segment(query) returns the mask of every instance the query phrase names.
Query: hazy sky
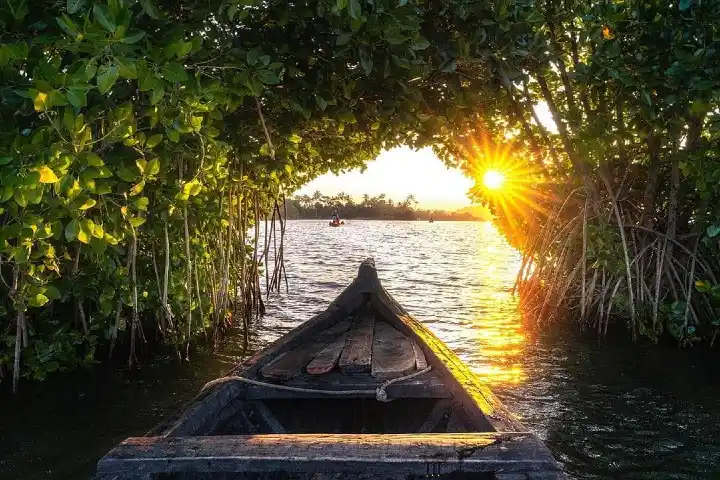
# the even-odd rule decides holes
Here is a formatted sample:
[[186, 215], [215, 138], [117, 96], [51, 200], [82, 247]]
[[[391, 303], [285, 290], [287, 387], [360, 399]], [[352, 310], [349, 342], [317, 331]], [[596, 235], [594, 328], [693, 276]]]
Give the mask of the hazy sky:
[[366, 193], [372, 196], [384, 193], [395, 201], [402, 201], [410, 194], [414, 194], [421, 208], [456, 209], [472, 204], [465, 194], [472, 185], [472, 181], [466, 177], [457, 169], [449, 169], [435, 156], [430, 148], [414, 151], [406, 146], [382, 152], [375, 160], [368, 162], [365, 173], [360, 173], [359, 169], [337, 176], [333, 174], [326, 174], [307, 184], [296, 193], [311, 195], [317, 190], [327, 195], [334, 195], [341, 192], [345, 192], [358, 199]]
[[[377, 159], [369, 162], [366, 171], [362, 174], [358, 169], [339, 176], [328, 174], [322, 176], [307, 184], [296, 193], [311, 195], [317, 190], [326, 195], [334, 195], [341, 192], [345, 192], [358, 199], [364, 194], [376, 195], [384, 193], [395, 201], [404, 200], [410, 193], [415, 195], [421, 208], [456, 209], [472, 204], [466, 195], [473, 182], [456, 169], [449, 169], [435, 156], [430, 148], [414, 151], [406, 146], [383, 152]], [[552, 132], [556, 134], [557, 130], [545, 101], [534, 106], [541, 123]]]

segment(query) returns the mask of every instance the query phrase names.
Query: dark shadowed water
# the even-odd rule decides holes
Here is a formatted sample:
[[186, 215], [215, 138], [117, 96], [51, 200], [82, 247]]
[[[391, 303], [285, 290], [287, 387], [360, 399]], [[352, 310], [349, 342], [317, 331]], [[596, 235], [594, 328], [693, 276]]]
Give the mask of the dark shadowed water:
[[[374, 256], [383, 284], [409, 311], [426, 324], [475, 370], [526, 425], [544, 439], [573, 478], [720, 478], [720, 355], [713, 351], [631, 344], [620, 341], [605, 346], [574, 331], [537, 334], [532, 319], [522, 319], [511, 291], [520, 258], [489, 223], [348, 221], [343, 228], [330, 228], [322, 221], [288, 221], [286, 262], [290, 291], [270, 300], [268, 314], [257, 322], [249, 347], [255, 350], [320, 311], [351, 281], [361, 260]], [[0, 398], [0, 478], [87, 478], [99, 457], [124, 437], [142, 434], [196, 393], [203, 383], [225, 372], [245, 354], [240, 339], [230, 339], [223, 353], [213, 357], [199, 352], [190, 364], [171, 359], [155, 359], [133, 374], [99, 369], [75, 381], [27, 387], [19, 399]]]

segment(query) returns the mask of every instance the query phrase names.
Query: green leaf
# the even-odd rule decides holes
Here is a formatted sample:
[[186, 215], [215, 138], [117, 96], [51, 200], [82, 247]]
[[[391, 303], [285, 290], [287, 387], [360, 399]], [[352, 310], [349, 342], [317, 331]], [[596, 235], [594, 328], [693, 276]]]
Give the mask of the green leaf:
[[16, 203], [21, 207], [26, 207], [28, 203], [28, 199], [24, 190], [19, 189], [15, 189], [14, 192], [13, 197]]
[[129, 219], [130, 224], [134, 227], [138, 227], [140, 226], [146, 222], [146, 218], [140, 217], [134, 217]]
[[13, 187], [7, 186], [0, 190], [0, 203], [3, 203], [9, 200], [13, 197], [14, 190]]
[[361, 66], [366, 76], [368, 76], [371, 74], [373, 67], [373, 61], [372, 57], [365, 52], [360, 50], [360, 56]]
[[158, 158], [154, 158], [147, 163], [146, 171], [145, 173], [150, 176], [159, 174], [160, 168], [160, 163]]
[[708, 227], [707, 228], [707, 233], [708, 237], [713, 238], [719, 234], [720, 234], [720, 225], [712, 225]]
[[0, 156], [0, 166], [9, 164], [13, 160], [11, 156]]
[[247, 52], [246, 60], [247, 64], [251, 66], [255, 65], [262, 52], [259, 48], [254, 48]]
[[180, 135], [178, 131], [171, 128], [167, 128], [166, 130], [166, 134], [169, 140], [170, 139], [173, 143], [178, 143], [180, 139]]
[[278, 76], [273, 72], [269, 70], [260, 70], [256, 75], [260, 81], [264, 84], [268, 85], [272, 85], [279, 84], [280, 80]]
[[104, 29], [113, 34], [117, 28], [117, 26], [113, 17], [106, 7], [104, 5], [96, 4], [93, 7], [93, 16], [94, 20], [100, 24]]
[[187, 72], [183, 66], [177, 63], [169, 63], [163, 66], [162, 73], [163, 78], [171, 82], [185, 82], [188, 78]]
[[163, 134], [155, 134], [151, 136], [150, 136], [148, 140], [146, 141], [145, 146], [152, 149], [153, 148], [162, 142], [163, 138]]
[[109, 64], [104, 64], [99, 67], [97, 75], [97, 86], [100, 93], [107, 93], [112, 87], [115, 82], [119, 76], [119, 70], [115, 65]]
[[88, 199], [84, 204], [79, 207], [80, 210], [86, 210], [96, 205], [96, 200], [92, 199]]
[[356, 20], [359, 19], [362, 14], [361, 3], [360, 5], [360, 0], [349, 0], [347, 8], [349, 14], [351, 18]]
[[145, 185], [145, 180], [142, 180], [139, 182], [130, 189], [129, 193], [132, 197], [141, 193]]
[[77, 219], [73, 219], [72, 221], [67, 224], [64, 231], [66, 240], [70, 242], [77, 238], [78, 234], [80, 230], [80, 226]]
[[85, 163], [89, 166], [99, 167], [105, 165], [104, 161], [96, 154], [91, 152], [87, 152], [83, 154], [83, 159]]
[[695, 287], [697, 291], [702, 293], [707, 292], [710, 290], [711, 286], [707, 281], [700, 280], [696, 280], [695, 285]]
[[150, 200], [146, 197], [141, 197], [134, 202], [134, 204], [138, 210], [143, 210], [141, 211], [147, 210], [148, 205]]
[[343, 46], [349, 43], [350, 40], [352, 36], [352, 33], [348, 32], [346, 32], [339, 35], [338, 36], [336, 40], [336, 45], [339, 46]]
[[302, 137], [296, 134], [292, 134], [288, 139], [289, 141], [293, 143], [298, 144], [302, 142]]
[[50, 299], [54, 300], [59, 299], [63, 296], [61, 294], [60, 292], [55, 286], [51, 285], [46, 285], [44, 294]]
[[74, 14], [80, 10], [84, 4], [84, 0], [67, 0], [66, 5], [67, 10], [69, 14]]
[[128, 183], [133, 182], [138, 178], [137, 173], [132, 169], [128, 168], [125, 168], [121, 169], [115, 173], [119, 178]]
[[400, 67], [406, 69], [410, 69], [411, 65], [408, 59], [394, 55], [391, 57], [393, 58], [393, 62]]
[[59, 27], [66, 33], [72, 37], [76, 39], [79, 34], [76, 24], [66, 15], [64, 15], [55, 19]]
[[691, 6], [692, 4], [692, 0], [680, 0], [679, 3], [679, 9], [680, 11], [684, 11], [688, 10]]
[[412, 43], [410, 48], [413, 50], [423, 50], [427, 49], [430, 45], [429, 41], [423, 37], [419, 37], [415, 39], [414, 39]]
[[5, 0], [9, 8], [11, 13], [15, 20], [22, 20], [29, 12], [26, 0]]
[[140, 0], [140, 4], [144, 12], [153, 19], [158, 20], [162, 18], [162, 14], [156, 4], [155, 0]]
[[124, 78], [131, 79], [138, 79], [138, 72], [136, 63], [134, 60], [122, 57], [114, 57], [114, 63], [118, 66], [119, 75]]
[[160, 86], [158, 87], [153, 89], [151, 93], [150, 98], [151, 105], [155, 105], [163, 99], [165, 92], [164, 87]]
[[134, 31], [132, 32], [128, 32], [128, 34], [121, 39], [121, 42], [125, 44], [134, 44], [140, 41], [145, 36], [145, 32], [143, 31]]
[[77, 235], [77, 239], [81, 242], [87, 244], [89, 243], [94, 231], [95, 227], [94, 222], [90, 219], [83, 219], [80, 223], [80, 227]]
[[74, 107], [79, 108], [87, 106], [87, 92], [83, 89], [76, 89], [70, 88], [66, 93], [66, 97], [69, 103]]
[[39, 293], [37, 294], [29, 297], [27, 303], [29, 306], [34, 307], [41, 307], [47, 303], [49, 302], [49, 298], [43, 294]]

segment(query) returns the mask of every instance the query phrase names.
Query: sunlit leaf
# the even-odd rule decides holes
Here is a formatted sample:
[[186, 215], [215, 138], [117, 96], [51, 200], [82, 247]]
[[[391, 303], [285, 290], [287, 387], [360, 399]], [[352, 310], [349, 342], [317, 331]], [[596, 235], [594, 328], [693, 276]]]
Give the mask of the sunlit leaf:
[[92, 199], [88, 199], [84, 204], [79, 207], [80, 210], [86, 210], [96, 205], [96, 200]]
[[43, 166], [38, 169], [38, 171], [40, 174], [40, 183], [55, 183], [59, 181], [58, 177], [56, 175], [53, 170], [46, 166]]
[[45, 304], [49, 302], [49, 298], [44, 294], [38, 293], [38, 294], [30, 296], [27, 301], [28, 305], [32, 307], [41, 307], [45, 305]]

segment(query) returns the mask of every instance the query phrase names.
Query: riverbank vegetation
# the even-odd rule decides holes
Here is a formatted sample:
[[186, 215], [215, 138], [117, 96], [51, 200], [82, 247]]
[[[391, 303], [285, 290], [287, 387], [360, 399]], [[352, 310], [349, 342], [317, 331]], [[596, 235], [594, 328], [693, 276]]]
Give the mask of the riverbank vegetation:
[[[283, 196], [322, 173], [358, 167], [387, 147], [432, 145], [446, 160], [479, 179], [488, 166], [505, 171], [507, 187], [490, 194], [477, 187], [476, 196], [492, 202], [499, 225], [526, 256], [519, 278], [524, 302], [538, 312], [569, 312], [603, 333], [614, 318], [626, 322], [632, 335], [654, 338], [667, 332], [684, 342], [714, 337], [718, 324], [718, 164], [718, 2], [641, 3], [527, 2], [309, 0], [297, 2], [246, 0], [174, 1], [9, 0], [0, 5], [0, 20], [6, 33], [0, 40], [0, 279], [0, 373], [17, 386], [20, 376], [40, 379], [54, 371], [91, 363], [122, 346], [131, 365], [140, 346], [157, 339], [187, 357], [189, 343], [198, 336], [214, 343], [230, 318], [248, 319], [263, 308], [259, 280], [265, 276], [268, 289], [282, 285]], [[278, 236], [246, 235], [250, 227], [263, 222]], [[554, 126], [539, 121], [535, 104], [548, 106]], [[488, 144], [512, 144], [500, 156]]]
[[414, 195], [410, 195], [404, 200], [397, 203], [383, 194], [377, 196], [363, 195], [361, 202], [355, 201], [350, 195], [343, 193], [333, 196], [328, 196], [316, 191], [312, 196], [304, 195], [296, 195], [286, 199], [287, 219], [329, 219], [335, 211], [344, 219], [374, 219], [397, 220], [444, 220], [461, 221], [488, 220], [492, 217], [482, 208], [469, 209], [454, 211], [420, 209]]
[[[642, 336], [655, 340], [667, 333], [686, 346], [703, 338], [713, 343], [720, 325], [719, 245], [720, 223], [719, 104], [720, 71], [719, 2], [682, 1], [669, 3], [657, 2], [624, 3], [548, 2], [533, 5], [516, 2], [483, 30], [480, 50], [489, 62], [465, 62], [460, 70], [466, 79], [493, 79], [497, 95], [485, 101], [482, 123], [456, 128], [457, 144], [445, 143], [448, 157], [460, 158], [465, 169], [479, 180], [482, 169], [495, 168], [504, 171], [508, 184], [498, 192], [476, 186], [475, 196], [490, 203], [507, 238], [525, 253], [518, 279], [522, 302], [531, 317], [545, 319], [569, 315], [603, 335], [613, 323], [625, 325], [633, 339]], [[547, 107], [549, 119], [539, 119], [538, 106]]]

